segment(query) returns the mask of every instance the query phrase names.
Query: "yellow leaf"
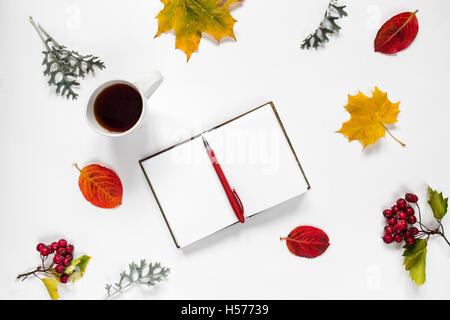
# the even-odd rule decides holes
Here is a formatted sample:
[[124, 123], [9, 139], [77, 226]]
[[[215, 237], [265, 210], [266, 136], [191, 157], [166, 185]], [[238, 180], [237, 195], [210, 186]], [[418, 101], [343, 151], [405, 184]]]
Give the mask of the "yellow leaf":
[[385, 124], [392, 124], [397, 122], [397, 116], [399, 112], [399, 102], [393, 104], [387, 97], [387, 95], [376, 87], [371, 98], [360, 92], [354, 96], [348, 95], [348, 103], [345, 107], [351, 116], [350, 120], [344, 123], [338, 132], [348, 137], [349, 141], [358, 140], [363, 144], [363, 149], [377, 141], [380, 137], [384, 137], [386, 131], [398, 142], [403, 146], [405, 145], [394, 137], [385, 126]]
[[54, 279], [48, 278], [44, 278], [42, 279], [41, 279], [48, 291], [52, 300], [56, 300], [60, 297], [59, 296], [57, 289], [57, 283]]
[[173, 29], [176, 35], [175, 47], [182, 50], [186, 53], [188, 61], [193, 52], [197, 50], [203, 32], [210, 34], [218, 41], [224, 37], [230, 37], [236, 40], [234, 34], [233, 27], [236, 21], [229, 13], [228, 9], [230, 4], [242, 0], [228, 0], [224, 1], [216, 0], [161, 0], [165, 7], [157, 14], [158, 24], [158, 30], [155, 36], [156, 37]]

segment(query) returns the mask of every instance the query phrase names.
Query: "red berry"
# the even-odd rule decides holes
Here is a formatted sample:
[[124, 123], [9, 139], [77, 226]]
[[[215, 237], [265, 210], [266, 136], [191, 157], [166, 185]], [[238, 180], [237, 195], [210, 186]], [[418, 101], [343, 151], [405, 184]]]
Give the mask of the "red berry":
[[42, 248], [40, 252], [42, 256], [48, 256], [50, 253], [50, 249], [46, 246], [42, 247]]
[[399, 213], [399, 209], [397, 205], [394, 205], [392, 208], [392, 211], [395, 215], [398, 211]]
[[73, 253], [74, 249], [74, 246], [70, 244], [65, 247], [67, 253]]
[[65, 247], [67, 245], [67, 241], [65, 239], [61, 239], [58, 241], [58, 245], [61, 247]]
[[403, 232], [403, 237], [406, 239], [410, 237], [411, 237], [411, 235], [410, 231], [406, 230]]
[[51, 246], [52, 245], [47, 246], [48, 250], [49, 248], [49, 254], [51, 254], [55, 251], [54, 250]]
[[63, 283], [67, 283], [69, 276], [65, 274], [64, 274], [60, 277], [60, 281]]
[[60, 264], [64, 261], [64, 257], [60, 255], [55, 255], [53, 259], [53, 262], [56, 264]]
[[406, 220], [408, 216], [407, 215], [405, 212], [401, 211], [402, 212], [399, 212], [397, 216], [398, 216], [398, 218], [402, 220]]
[[411, 228], [410, 233], [414, 236], [418, 234], [419, 232], [419, 231], [416, 227], [412, 227], [414, 228]]
[[54, 242], [51, 244], [51, 247], [53, 250], [57, 250], [59, 246], [60, 245], [56, 242]]
[[42, 248], [45, 247], [45, 244], [41, 243], [39, 243], [36, 248], [37, 251], [40, 252], [41, 252]]
[[415, 212], [413, 208], [409, 206], [407, 207], [406, 208], [404, 212], [409, 216], [415, 215], [414, 214]]
[[407, 204], [405, 200], [405, 199], [400, 198], [400, 199], [397, 200], [397, 203], [398, 209], [402, 210], [406, 208]]
[[393, 214], [391, 210], [389, 209], [385, 209], [383, 212], [384, 217], [388, 219], [392, 218], [393, 216]]
[[55, 267], [55, 271], [60, 274], [62, 274], [63, 273], [65, 269], [64, 265], [60, 264]]
[[415, 238], [411, 237], [407, 238], [405, 240], [407, 244], [411, 246], [415, 244], [416, 241]]
[[391, 226], [393, 226], [397, 223], [397, 219], [396, 218], [392, 218], [388, 220], [388, 224]]
[[418, 199], [417, 195], [410, 193], [406, 193], [405, 198], [408, 202], [412, 203], [416, 203], [418, 200]]
[[65, 247], [60, 246], [56, 251], [58, 255], [60, 255], [64, 256], [66, 254], [66, 250]]
[[408, 223], [411, 224], [415, 224], [417, 222], [417, 218], [413, 215], [414, 216], [410, 216], [408, 219]]
[[385, 234], [382, 238], [384, 242], [388, 244], [392, 243], [393, 239], [392, 235], [390, 234]]
[[386, 234], [392, 234], [394, 232], [394, 228], [391, 226], [385, 226], [385, 227], [384, 229]]
[[63, 265], [66, 267], [70, 265], [71, 261], [71, 259], [67, 258], [63, 260]]
[[396, 234], [395, 234], [393, 238], [395, 242], [400, 243], [403, 239], [402, 235], [398, 233]]
[[397, 222], [398, 228], [401, 231], [405, 230], [408, 226], [407, 222], [404, 220], [400, 220]]
[[64, 258], [73, 259], [73, 258], [72, 254], [66, 254], [64, 257]]

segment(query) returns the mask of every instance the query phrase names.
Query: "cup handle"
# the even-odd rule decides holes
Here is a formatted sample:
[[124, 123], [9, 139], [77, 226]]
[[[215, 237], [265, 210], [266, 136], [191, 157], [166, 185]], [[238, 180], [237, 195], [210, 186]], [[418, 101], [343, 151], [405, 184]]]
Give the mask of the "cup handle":
[[136, 84], [142, 91], [143, 92], [143, 96], [148, 100], [160, 85], [162, 83], [163, 79], [163, 78], [162, 74], [158, 71], [153, 71], [150, 75], [138, 81]]

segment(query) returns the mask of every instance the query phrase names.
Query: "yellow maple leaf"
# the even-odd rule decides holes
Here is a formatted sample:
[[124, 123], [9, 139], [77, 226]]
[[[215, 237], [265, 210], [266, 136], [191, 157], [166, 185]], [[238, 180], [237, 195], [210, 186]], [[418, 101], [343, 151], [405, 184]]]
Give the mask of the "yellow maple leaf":
[[158, 30], [155, 36], [156, 37], [173, 29], [176, 35], [175, 47], [184, 51], [187, 56], [188, 61], [192, 53], [197, 50], [203, 32], [207, 33], [214, 37], [217, 41], [227, 36], [236, 40], [233, 29], [236, 20], [230, 14], [228, 9], [231, 4], [242, 0], [161, 0], [165, 7], [157, 14], [158, 24]]
[[397, 122], [397, 116], [399, 112], [399, 106], [400, 102], [392, 103], [387, 97], [387, 95], [376, 87], [371, 98], [360, 92], [354, 96], [348, 95], [348, 103], [345, 107], [351, 116], [350, 120], [344, 123], [338, 132], [348, 137], [349, 141], [358, 140], [363, 144], [363, 149], [377, 141], [381, 137], [385, 137], [386, 131], [398, 142], [404, 147], [405, 144], [396, 139], [389, 131], [384, 124], [392, 124]]

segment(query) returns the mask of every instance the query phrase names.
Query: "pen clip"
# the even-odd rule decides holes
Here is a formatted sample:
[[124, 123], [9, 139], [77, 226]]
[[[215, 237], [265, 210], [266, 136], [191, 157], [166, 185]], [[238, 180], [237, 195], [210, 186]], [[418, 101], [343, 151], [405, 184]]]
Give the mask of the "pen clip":
[[238, 203], [241, 210], [241, 212], [240, 212], [242, 216], [237, 218], [239, 219], [239, 220], [242, 224], [245, 220], [244, 215], [244, 208], [242, 203], [236, 191], [235, 190], [234, 188], [232, 191], [232, 192]]

